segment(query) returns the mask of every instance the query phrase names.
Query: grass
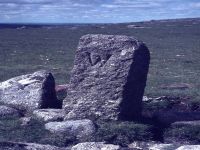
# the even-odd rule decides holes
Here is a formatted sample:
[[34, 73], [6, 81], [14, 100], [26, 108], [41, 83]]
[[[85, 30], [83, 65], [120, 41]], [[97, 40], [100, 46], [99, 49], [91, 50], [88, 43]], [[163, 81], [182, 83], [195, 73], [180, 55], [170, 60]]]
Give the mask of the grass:
[[173, 125], [171, 128], [167, 129], [164, 135], [167, 142], [172, 142], [173, 144], [173, 142], [189, 144], [199, 144], [200, 140], [200, 126], [196, 126], [184, 125], [186, 126], [180, 125]]
[[45, 130], [44, 125], [43, 123], [33, 119], [31, 121], [28, 125], [24, 126], [22, 126], [20, 121], [19, 118], [11, 117], [7, 118], [0, 119], [0, 141], [7, 141], [20, 142], [24, 142], [37, 143], [54, 145], [56, 146], [63, 147], [67, 146], [76, 142], [76, 140], [75, 140], [70, 137], [66, 135], [63, 135], [51, 134], [49, 131]]
[[[44, 69], [50, 70], [54, 75], [58, 84], [63, 84], [69, 82], [70, 70], [72, 69], [75, 50], [78, 44], [78, 41], [81, 36], [87, 34], [120, 34], [134, 36], [146, 43], [151, 52], [151, 61], [146, 90], [144, 95], [151, 96], [173, 95], [178, 96], [189, 96], [193, 99], [199, 99], [200, 95], [199, 91], [200, 89], [200, 84], [198, 75], [200, 74], [199, 66], [200, 62], [200, 23], [198, 20], [190, 21], [182, 20], [174, 22], [171, 21], [167, 22], [154, 21], [156, 22], [133, 23], [145, 27], [132, 29], [127, 28], [127, 24], [95, 25], [87, 25], [79, 26], [75, 29], [70, 28], [74, 25], [62, 26], [49, 29], [47, 28], [28, 28], [19, 30], [10, 28], [6, 29], [0, 29], [0, 81], [3, 81], [12, 77], [23, 74], [30, 73], [37, 70]], [[163, 89], [160, 87], [174, 84], [177, 83], [184, 83], [191, 84], [191, 88], [183, 90], [175, 90]], [[96, 26], [104, 26], [104, 28], [100, 28]]]
[[135, 140], [139, 140], [143, 141], [152, 140], [153, 138], [153, 127], [149, 125], [140, 124], [132, 122], [97, 122], [97, 131], [93, 137], [91, 138], [86, 137], [82, 139], [76, 139], [64, 133], [62, 134], [52, 134], [44, 128], [44, 123], [41, 122], [33, 119], [31, 121], [28, 125], [24, 126], [22, 126], [20, 121], [19, 118], [11, 117], [8, 118], [0, 119], [0, 141], [28, 142], [35, 143], [48, 144], [57, 146], [61, 147], [65, 147], [79, 142], [100, 141], [105, 141], [108, 143], [118, 144], [122, 146], [126, 146]]
[[[150, 50], [151, 54], [151, 61], [145, 93], [148, 97], [167, 96], [171, 96], [190, 97], [190, 102], [188, 102], [194, 110], [200, 107], [200, 80], [199, 76], [200, 72], [200, 26], [200, 20], [195, 20], [191, 21], [187, 20], [180, 20], [175, 22], [171, 21], [166, 22], [156, 21], [151, 22], [129, 23], [136, 24], [145, 28], [127, 28], [128, 24], [86, 25], [79, 26], [75, 25], [71, 25], [50, 28], [34, 28], [16, 29], [6, 28], [0, 29], [0, 82], [19, 75], [30, 73], [41, 69], [45, 69], [50, 71], [54, 74], [57, 84], [63, 84], [68, 83], [70, 76], [70, 70], [72, 69], [75, 52], [80, 36], [87, 34], [115, 34], [134, 36], [146, 43]], [[59, 146], [65, 146], [76, 141], [70, 139], [70, 137], [58, 135], [51, 135], [48, 131], [44, 130], [43, 124], [35, 120], [26, 127], [21, 126], [19, 120], [15, 118], [0, 119], [0, 141], [10, 140], [15, 141], [38, 142], [46, 144], [51, 144]], [[153, 135], [151, 131], [152, 127], [147, 125], [131, 123], [119, 123], [121, 122], [109, 123], [96, 123], [99, 128], [95, 136], [96, 140], [112, 141], [115, 144], [126, 145], [134, 140], [151, 140]], [[179, 133], [178, 128], [170, 132], [180, 137], [183, 131], [185, 137], [193, 138], [189, 134], [199, 137], [199, 130], [184, 129]], [[152, 110], [169, 107], [171, 104], [165, 101], [144, 106]], [[190, 88], [184, 89], [164, 89], [160, 87], [182, 83], [191, 84]], [[77, 26], [77, 29], [72, 29], [73, 26]], [[104, 28], [99, 28], [99, 26], [104, 26]]]
[[124, 146], [126, 146], [134, 141], [148, 141], [153, 140], [153, 126], [150, 125], [140, 124], [132, 122], [116, 122], [112, 121], [114, 122], [97, 122], [98, 128], [98, 129], [95, 136], [95, 141], [103, 141], [114, 144]]

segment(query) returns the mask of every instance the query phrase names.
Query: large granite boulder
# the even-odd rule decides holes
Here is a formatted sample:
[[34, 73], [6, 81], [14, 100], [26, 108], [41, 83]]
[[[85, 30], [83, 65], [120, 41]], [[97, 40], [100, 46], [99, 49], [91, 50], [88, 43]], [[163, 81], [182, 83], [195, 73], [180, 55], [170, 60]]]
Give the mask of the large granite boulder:
[[80, 40], [76, 53], [74, 64], [71, 74], [70, 83], [68, 89], [67, 96], [64, 101], [63, 106], [66, 112], [66, 119], [77, 118], [83, 118], [113, 120], [132, 120], [140, 116], [142, 105], [142, 99], [146, 82], [149, 65], [150, 57], [149, 51], [145, 44], [133, 37], [109, 35], [85, 35]]
[[29, 74], [16, 77], [0, 83], [0, 103], [6, 104], [11, 106], [20, 110], [31, 111], [41, 108], [55, 108], [59, 107], [59, 102], [57, 99], [55, 89], [55, 83], [54, 78], [51, 73], [49, 73], [45, 71], [39, 71], [32, 74]]

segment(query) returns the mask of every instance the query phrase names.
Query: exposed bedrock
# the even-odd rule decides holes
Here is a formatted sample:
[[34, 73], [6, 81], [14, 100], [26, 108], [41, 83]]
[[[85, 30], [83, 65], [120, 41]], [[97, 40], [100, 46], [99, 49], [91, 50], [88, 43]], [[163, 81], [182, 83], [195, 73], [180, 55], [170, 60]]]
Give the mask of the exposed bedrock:
[[133, 37], [117, 35], [103, 35], [86, 35], [81, 38], [76, 52], [74, 64], [71, 74], [70, 83], [68, 89], [67, 96], [64, 100], [63, 107], [66, 111], [66, 115], [65, 119], [77, 118], [82, 119], [87, 118], [91, 119], [120, 120], [132, 120], [140, 117], [142, 106], [142, 99], [146, 82], [150, 59], [150, 54], [148, 49], [143, 42], [139, 41]]

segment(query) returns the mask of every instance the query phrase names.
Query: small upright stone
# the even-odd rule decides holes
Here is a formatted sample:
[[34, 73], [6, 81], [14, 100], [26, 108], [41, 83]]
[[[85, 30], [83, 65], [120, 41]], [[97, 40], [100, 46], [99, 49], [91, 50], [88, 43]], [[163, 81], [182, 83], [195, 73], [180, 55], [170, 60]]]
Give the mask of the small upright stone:
[[86, 35], [81, 38], [77, 49], [73, 68], [71, 74], [70, 83], [68, 89], [67, 96], [64, 101], [63, 106], [66, 112], [66, 119], [78, 118], [81, 119], [87, 118], [92, 119], [119, 120], [133, 120], [140, 116], [142, 107], [142, 99], [146, 82], [149, 65], [150, 57], [149, 51], [145, 44], [133, 37], [109, 35]]
[[29, 74], [16, 77], [0, 83], [0, 102], [6, 105], [7, 105], [11, 106], [20, 110], [31, 111], [41, 108], [55, 108], [59, 107], [59, 102], [57, 99], [55, 89], [55, 83], [54, 78], [51, 73], [49, 73], [45, 71], [39, 71], [32, 74]]

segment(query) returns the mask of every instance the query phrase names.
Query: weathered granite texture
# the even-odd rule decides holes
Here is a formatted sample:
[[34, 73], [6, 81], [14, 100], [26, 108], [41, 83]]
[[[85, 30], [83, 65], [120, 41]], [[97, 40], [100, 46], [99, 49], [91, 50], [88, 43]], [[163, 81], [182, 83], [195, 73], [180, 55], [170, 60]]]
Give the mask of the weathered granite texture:
[[59, 107], [59, 102], [56, 97], [55, 87], [55, 83], [54, 78], [51, 73], [49, 73], [45, 71], [39, 71], [32, 74], [29, 74], [16, 77], [0, 83], [0, 102], [4, 104], [9, 105], [20, 110], [31, 111], [41, 108], [54, 108]]
[[30, 143], [14, 142], [0, 142], [0, 149], [3, 150], [70, 150], [70, 149], [66, 147], [67, 148], [63, 148], [49, 145], [45, 145], [34, 143]]
[[74, 146], [73, 146], [71, 150], [120, 150], [120, 146], [111, 144], [106, 144], [102, 142], [87, 142], [83, 143], [80, 143]]
[[63, 109], [37, 109], [39, 110], [34, 110], [33, 112], [33, 116], [37, 119], [41, 121], [47, 122], [54, 121], [62, 121], [64, 118], [65, 114]]
[[66, 112], [66, 116], [65, 119], [77, 118], [81, 118], [113, 120], [121, 119], [122, 120], [132, 120], [140, 116], [142, 105], [142, 99], [146, 82], [149, 65], [150, 57], [149, 51], [145, 44], [132, 37], [116, 35], [85, 35], [80, 40], [76, 53], [74, 64], [71, 74], [70, 83], [68, 89], [67, 96], [64, 101], [63, 106]]
[[50, 122], [45, 124], [45, 129], [49, 130], [51, 133], [58, 134], [65, 134], [69, 136], [74, 137], [78, 139], [87, 138], [91, 136], [95, 133], [96, 129], [95, 126], [91, 120], [85, 119], [83, 120], [72, 120], [60, 122]]

